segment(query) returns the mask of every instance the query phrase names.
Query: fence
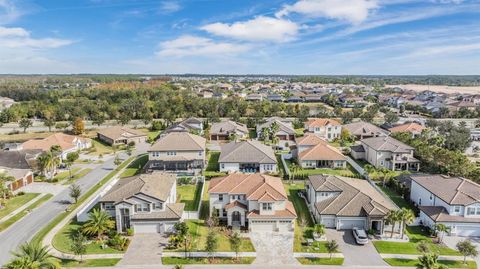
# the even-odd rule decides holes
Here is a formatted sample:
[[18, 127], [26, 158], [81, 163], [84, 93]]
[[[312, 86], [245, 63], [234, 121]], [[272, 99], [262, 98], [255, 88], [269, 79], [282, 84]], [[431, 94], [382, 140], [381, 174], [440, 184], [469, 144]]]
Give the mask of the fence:
[[205, 189], [205, 178], [202, 176], [197, 176], [199, 177], [195, 177], [195, 184], [197, 184], [200, 182], [202, 182], [202, 188], [196, 211], [184, 211], [182, 215], [182, 217], [184, 220], [193, 219], [199, 219], [200, 217], [200, 213], [202, 201], [202, 199]]

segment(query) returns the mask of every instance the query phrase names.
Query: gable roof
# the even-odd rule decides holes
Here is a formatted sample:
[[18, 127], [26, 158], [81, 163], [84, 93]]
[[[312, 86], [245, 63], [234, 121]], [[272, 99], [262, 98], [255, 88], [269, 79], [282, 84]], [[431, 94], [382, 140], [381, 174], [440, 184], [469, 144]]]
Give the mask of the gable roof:
[[99, 200], [103, 202], [111, 202], [118, 203], [126, 200], [137, 194], [143, 194], [152, 197], [161, 201], [167, 201], [170, 191], [173, 185], [176, 184], [176, 175], [157, 171], [149, 174], [145, 174], [119, 179], [117, 183]]
[[327, 144], [319, 143], [319, 144], [303, 151], [298, 154], [300, 160], [336, 160], [340, 161], [342, 160], [346, 160], [346, 157], [336, 148]]
[[459, 177], [451, 177], [443, 175], [424, 175], [411, 175], [410, 178], [417, 183], [447, 203], [455, 205], [468, 205], [473, 203], [480, 202], [480, 185], [467, 179]]
[[0, 150], [0, 167], [12, 169], [31, 169], [36, 158], [43, 150], [39, 150], [33, 149], [35, 150], [16, 150], [12, 151]]
[[189, 132], [171, 132], [162, 137], [153, 144], [148, 151], [196, 151], [205, 150], [206, 144], [206, 139], [200, 136], [188, 133]]
[[124, 126], [114, 126], [106, 128], [97, 131], [97, 133], [102, 135], [113, 140], [116, 140], [123, 137], [124, 138], [128, 138], [146, 136], [144, 132]]
[[383, 129], [373, 124], [367, 122], [361, 121], [359, 122], [351, 123], [343, 125], [343, 128], [347, 129], [350, 133], [351, 134], [357, 136], [363, 136], [367, 135], [372, 136], [387, 136], [389, 133], [389, 131]]
[[337, 126], [341, 125], [337, 120], [325, 118], [313, 118], [315, 119], [310, 119], [304, 124], [310, 127], [315, 127], [332, 126]]
[[263, 129], [264, 128], [270, 128], [270, 127], [275, 121], [279, 126], [279, 132], [281, 131], [286, 133], [290, 135], [295, 135], [295, 131], [291, 123], [282, 121], [281, 118], [276, 117], [272, 117], [268, 119], [267, 120], [265, 123], [257, 125], [257, 131], [259, 131]]
[[282, 200], [287, 200], [287, 195], [283, 186], [283, 184], [280, 178], [261, 174], [245, 174], [236, 173], [223, 177], [213, 178], [210, 182], [208, 193], [246, 194], [247, 200], [258, 200], [268, 193], [269, 199], [274, 199], [275, 201]]
[[63, 151], [71, 149], [75, 147], [74, 140], [78, 139], [85, 142], [89, 139], [71, 135], [60, 133], [55, 133], [43, 139], [32, 139], [27, 141], [22, 144], [22, 148], [27, 149], [36, 149], [46, 151], [50, 150], [51, 147], [55, 145], [59, 145]]
[[132, 220], [140, 220], [161, 219], [181, 219], [183, 214], [183, 212], [185, 205], [184, 203], [175, 203], [173, 204], [165, 204], [165, 210], [159, 211], [151, 211], [147, 213], [138, 213], [138, 212], [132, 215]]
[[397, 209], [396, 205], [380, 193], [365, 180], [361, 179], [351, 178], [329, 175], [314, 175], [308, 177], [310, 182], [315, 191], [328, 192], [337, 192], [338, 194], [319, 202], [315, 203], [315, 208], [318, 210], [319, 214], [343, 216], [367, 216], [369, 215], [382, 216], [386, 215], [389, 211]]
[[412, 123], [408, 123], [402, 124], [388, 129], [393, 133], [398, 132], [422, 132], [422, 131], [427, 128], [415, 122], [410, 122]]
[[404, 153], [411, 152], [409, 151], [414, 150], [414, 148], [399, 141], [391, 137], [387, 136], [388, 137], [376, 137], [368, 138], [361, 140], [361, 143], [370, 147], [377, 151], [382, 151]]
[[202, 128], [195, 125], [199, 125], [203, 123], [200, 119], [192, 117], [190, 117], [178, 123], [176, 123], [169, 127], [163, 132], [167, 133], [174, 132], [178, 132], [185, 131], [183, 132], [194, 131], [202, 131]]
[[272, 148], [261, 143], [261, 142], [254, 140], [246, 140], [248, 141], [235, 142], [231, 142], [222, 146], [221, 151], [218, 162], [223, 163], [265, 163], [267, 164], [276, 163], [276, 159], [275, 154]]
[[327, 141], [316, 134], [312, 133], [307, 133], [306, 135], [296, 139], [296, 145], [299, 146], [303, 145], [306, 146], [311, 146], [321, 144], [328, 144], [328, 142]]
[[229, 121], [224, 121], [213, 123], [210, 129], [210, 134], [227, 134], [232, 133], [237, 131], [242, 132], [247, 134], [248, 133], [248, 129], [246, 125], [234, 122], [235, 121], [227, 120]]

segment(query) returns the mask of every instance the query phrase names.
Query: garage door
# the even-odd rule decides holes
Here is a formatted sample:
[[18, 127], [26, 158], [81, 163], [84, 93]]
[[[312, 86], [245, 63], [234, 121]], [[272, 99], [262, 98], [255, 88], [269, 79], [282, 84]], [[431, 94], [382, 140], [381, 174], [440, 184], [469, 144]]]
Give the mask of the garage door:
[[274, 231], [276, 222], [274, 221], [251, 221], [250, 226], [251, 231], [254, 232], [270, 231]]
[[329, 218], [321, 217], [321, 224], [325, 225], [326, 228], [335, 228], [336, 226], [335, 222], [335, 218], [334, 217]]
[[457, 226], [456, 229], [456, 234], [459, 236], [472, 236], [476, 237], [480, 236], [480, 227], [470, 226]]
[[135, 223], [134, 225], [133, 223], [134, 232], [137, 233], [159, 233], [159, 225], [158, 223], [152, 224], [154, 223]]
[[337, 229], [340, 230], [352, 229], [354, 227], [363, 228], [364, 230], [365, 226], [365, 220], [361, 219], [355, 219], [349, 220], [343, 219], [345, 220], [339, 220]]

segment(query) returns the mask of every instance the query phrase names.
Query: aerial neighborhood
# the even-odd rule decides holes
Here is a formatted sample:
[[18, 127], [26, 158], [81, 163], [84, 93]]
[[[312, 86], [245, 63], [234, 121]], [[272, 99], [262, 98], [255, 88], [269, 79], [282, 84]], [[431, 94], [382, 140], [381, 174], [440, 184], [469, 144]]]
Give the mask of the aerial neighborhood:
[[[480, 129], [480, 95], [411, 89], [386, 84], [317, 82], [322, 78], [256, 77], [192, 77], [142, 77], [120, 82], [103, 82], [93, 78], [71, 77], [79, 81], [75, 85], [22, 78], [15, 78], [38, 87], [45, 99], [62, 91], [65, 100], [52, 103], [43, 111], [7, 85], [0, 89], [3, 100], [13, 99], [0, 113], [1, 125], [0, 178], [1, 185], [0, 222], [0, 239], [23, 227], [34, 232], [25, 236], [26, 245], [46, 250], [58, 266], [121, 266], [213, 264], [264, 265], [315, 265], [379, 267], [422, 265], [428, 257], [450, 268], [476, 268], [480, 231], [480, 146], [477, 135]], [[72, 87], [97, 93], [75, 105]], [[19, 260], [5, 254], [1, 261], [10, 266]], [[121, 96], [130, 96], [111, 107], [105, 105]], [[38, 229], [30, 229], [32, 222], [40, 223]]]

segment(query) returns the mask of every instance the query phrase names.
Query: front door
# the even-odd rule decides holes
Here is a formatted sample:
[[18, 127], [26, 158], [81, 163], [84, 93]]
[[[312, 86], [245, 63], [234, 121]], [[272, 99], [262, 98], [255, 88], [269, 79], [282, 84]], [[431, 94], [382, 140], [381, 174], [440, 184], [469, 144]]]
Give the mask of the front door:
[[130, 229], [130, 216], [129, 209], [127, 208], [122, 208], [121, 210], [120, 208], [121, 220], [121, 231], [125, 233], [126, 231], [127, 233], [127, 229]]
[[236, 211], [235, 210], [232, 214], [232, 225], [240, 225], [241, 223], [241, 216], [240, 212]]

